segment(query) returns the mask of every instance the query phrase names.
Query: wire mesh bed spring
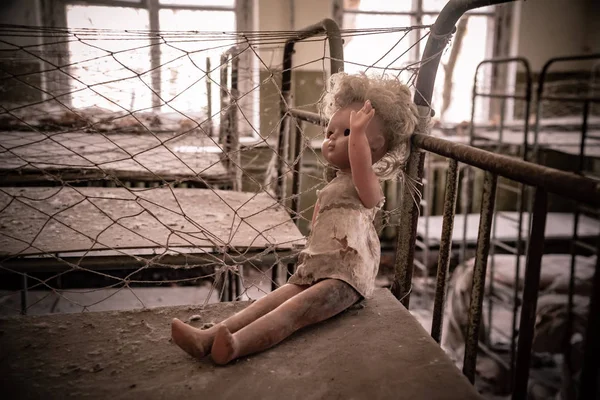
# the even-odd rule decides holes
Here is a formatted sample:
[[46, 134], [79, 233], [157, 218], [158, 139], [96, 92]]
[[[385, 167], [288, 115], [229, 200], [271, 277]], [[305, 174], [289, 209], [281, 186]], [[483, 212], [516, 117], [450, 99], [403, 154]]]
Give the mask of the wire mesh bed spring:
[[[304, 153], [316, 154], [309, 138], [301, 130], [294, 135], [293, 155], [287, 155], [291, 73], [305, 65], [292, 65], [290, 51], [298, 41], [322, 48], [308, 64], [331, 64], [322, 71], [323, 82], [329, 72], [343, 69], [342, 39], [360, 35], [389, 35], [405, 37], [407, 33], [428, 26], [340, 31], [332, 20], [327, 20], [301, 32], [158, 32], [14, 26], [2, 26], [0, 43], [4, 61], [0, 81], [4, 95], [0, 111], [0, 173], [2, 177], [2, 272], [7, 278], [2, 293], [5, 309], [17, 311], [19, 294], [21, 313], [35, 312], [37, 305], [59, 311], [63, 302], [76, 304], [76, 309], [95, 309], [104, 300], [127, 293], [144, 307], [141, 285], [187, 285], [209, 281], [201, 302], [248, 298], [277, 287], [286, 277], [280, 270], [294, 271], [294, 256], [303, 245], [312, 194], [322, 182], [319, 171], [300, 172]], [[407, 66], [371, 66], [382, 70], [414, 77], [419, 63]], [[90, 285], [100, 298], [89, 303], [70, 287]], [[260, 104], [273, 104], [262, 119], [275, 117], [273, 126], [259, 124]], [[292, 194], [285, 188], [291, 170]], [[400, 48], [396, 60], [408, 53]], [[148, 55], [151, 64], [139, 62]], [[314, 102], [305, 106], [314, 111]], [[281, 64], [274, 55], [283, 56]]]

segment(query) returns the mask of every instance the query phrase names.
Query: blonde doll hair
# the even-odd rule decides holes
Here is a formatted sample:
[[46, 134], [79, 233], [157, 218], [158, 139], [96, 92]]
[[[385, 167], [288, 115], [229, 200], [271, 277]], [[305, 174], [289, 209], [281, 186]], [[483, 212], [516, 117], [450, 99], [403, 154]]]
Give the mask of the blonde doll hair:
[[323, 96], [321, 102], [321, 114], [329, 119], [338, 110], [356, 102], [363, 103], [369, 99], [377, 115], [383, 121], [385, 139], [388, 147], [386, 154], [374, 165], [374, 169], [379, 178], [383, 180], [394, 178], [404, 168], [410, 153], [410, 136], [414, 131], [418, 121], [418, 112], [409, 88], [394, 77], [368, 77], [364, 74], [352, 75], [341, 72], [332, 75], [329, 80], [329, 87]]

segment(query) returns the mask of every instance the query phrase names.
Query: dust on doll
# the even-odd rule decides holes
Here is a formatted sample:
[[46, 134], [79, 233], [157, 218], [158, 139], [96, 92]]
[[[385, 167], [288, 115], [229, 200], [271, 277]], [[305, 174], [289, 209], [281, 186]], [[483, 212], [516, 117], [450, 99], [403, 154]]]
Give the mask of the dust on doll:
[[403, 168], [410, 153], [409, 138], [416, 126], [418, 115], [408, 87], [393, 77], [371, 78], [363, 74], [353, 75], [338, 73], [330, 77], [329, 86], [321, 101], [321, 111], [329, 120], [321, 152], [328, 165], [326, 169], [336, 174], [328, 174], [328, 184], [319, 192], [312, 219], [312, 228], [305, 248], [300, 252], [297, 269], [285, 285], [259, 299], [240, 312], [205, 330], [194, 328], [177, 319], [172, 320], [172, 340], [184, 351], [196, 358], [202, 358], [210, 354], [216, 364], [225, 364], [237, 358], [262, 351], [274, 346], [301, 328], [329, 319], [372, 294], [380, 257], [380, 244], [373, 222], [376, 213], [385, 202], [380, 180], [394, 178]]

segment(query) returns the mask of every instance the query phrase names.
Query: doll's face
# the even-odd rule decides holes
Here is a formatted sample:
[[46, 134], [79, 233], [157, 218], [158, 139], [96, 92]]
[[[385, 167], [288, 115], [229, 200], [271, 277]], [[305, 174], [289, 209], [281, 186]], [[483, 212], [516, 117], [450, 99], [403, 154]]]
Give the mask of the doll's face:
[[[348, 170], [350, 166], [348, 151], [348, 144], [350, 132], [350, 117], [351, 111], [358, 111], [363, 107], [363, 103], [357, 102], [339, 110], [332, 116], [325, 132], [325, 138], [322, 147], [322, 153], [324, 158], [331, 164], [342, 170]], [[366, 134], [370, 144], [382, 139], [383, 136], [381, 127], [381, 121], [376, 114], [367, 127]], [[373, 162], [377, 161], [382, 157], [372, 151]], [[372, 149], [376, 146], [371, 146]]]

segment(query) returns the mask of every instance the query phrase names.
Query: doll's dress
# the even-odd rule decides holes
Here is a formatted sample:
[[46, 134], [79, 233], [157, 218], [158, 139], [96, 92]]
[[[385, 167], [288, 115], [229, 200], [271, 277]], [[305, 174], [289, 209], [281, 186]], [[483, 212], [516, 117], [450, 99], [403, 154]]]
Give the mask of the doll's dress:
[[383, 204], [383, 198], [377, 207], [369, 209], [364, 207], [359, 197], [350, 173], [338, 172], [337, 176], [318, 193], [319, 211], [312, 230], [307, 240], [306, 247], [300, 252], [296, 271], [287, 282], [300, 285], [310, 285], [324, 279], [338, 279], [350, 284], [364, 299], [372, 294], [380, 260], [380, 242], [373, 222], [376, 214]]

